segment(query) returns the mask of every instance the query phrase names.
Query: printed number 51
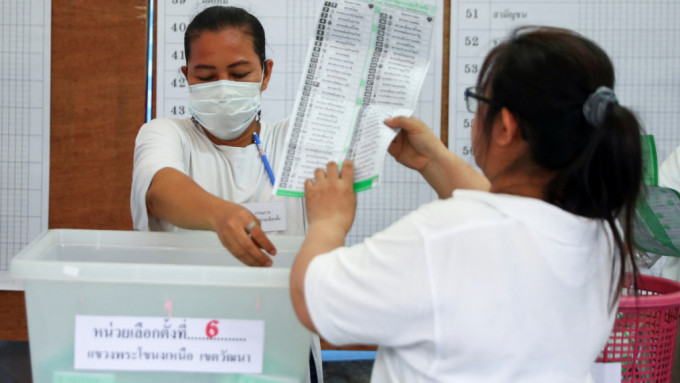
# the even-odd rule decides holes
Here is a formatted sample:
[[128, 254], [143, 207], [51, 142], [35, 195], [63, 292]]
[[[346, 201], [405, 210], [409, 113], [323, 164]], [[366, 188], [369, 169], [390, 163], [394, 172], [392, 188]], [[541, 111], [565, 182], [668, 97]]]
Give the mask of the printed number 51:
[[218, 327], [218, 323], [220, 323], [216, 320], [212, 320], [207, 324], [206, 329], [206, 334], [208, 338], [212, 338], [218, 335], [219, 330]]

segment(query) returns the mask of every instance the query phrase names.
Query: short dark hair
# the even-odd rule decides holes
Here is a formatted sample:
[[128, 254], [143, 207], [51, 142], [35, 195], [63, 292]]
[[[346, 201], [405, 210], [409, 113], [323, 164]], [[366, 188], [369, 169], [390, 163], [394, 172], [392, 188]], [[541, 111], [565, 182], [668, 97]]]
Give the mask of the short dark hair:
[[204, 31], [218, 32], [226, 28], [240, 28], [246, 33], [252, 37], [254, 51], [258, 56], [262, 67], [266, 60], [265, 49], [266, 41], [264, 28], [257, 18], [242, 8], [230, 6], [213, 6], [205, 9], [195, 16], [186, 29], [184, 37], [184, 48], [187, 64], [191, 54], [191, 42], [199, 36]]
[[[543, 192], [546, 201], [574, 214], [606, 221], [613, 235], [620, 257], [619, 287], [623, 285], [623, 276], [626, 259], [630, 260], [636, 274], [634, 258], [633, 223], [636, 201], [642, 184], [642, 169], [641, 126], [636, 116], [628, 109], [615, 102], [608, 105], [605, 116], [600, 126], [592, 126], [584, 117], [583, 106], [590, 95], [601, 86], [613, 89], [615, 81], [614, 68], [607, 54], [597, 44], [570, 30], [547, 27], [529, 26], [515, 29], [508, 38], [490, 51], [481, 67], [477, 87], [495, 102], [484, 110], [482, 132], [489, 142], [491, 126], [504, 106], [518, 119], [521, 136], [527, 142], [531, 161], [544, 169], [555, 172], [555, 176], [547, 184]], [[623, 239], [616, 225], [617, 217], [623, 220]]]

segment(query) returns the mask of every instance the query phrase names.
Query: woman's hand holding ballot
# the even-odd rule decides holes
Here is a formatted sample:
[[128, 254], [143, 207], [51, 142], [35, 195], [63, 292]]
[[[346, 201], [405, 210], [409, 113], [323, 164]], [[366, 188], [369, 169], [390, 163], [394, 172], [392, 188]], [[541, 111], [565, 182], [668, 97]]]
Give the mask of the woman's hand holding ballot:
[[356, 196], [353, 189], [354, 177], [354, 170], [352, 161], [348, 159], [343, 162], [341, 171], [336, 163], [332, 162], [327, 165], [327, 170], [315, 169], [314, 179], [308, 179], [305, 184], [305, 197], [310, 228], [315, 224], [327, 226], [328, 229], [342, 233], [343, 242], [353, 223], [356, 209]]
[[426, 180], [438, 194], [439, 198], [443, 199], [451, 197], [453, 190], [458, 188], [463, 189], [488, 190], [490, 186], [488, 179], [469, 165], [461, 158], [450, 151], [444, 145], [424, 122], [414, 117], [399, 116], [384, 121], [387, 126], [396, 129], [401, 129], [388, 149], [389, 153], [400, 163], [421, 173]]
[[388, 152], [401, 164], [422, 173], [432, 162], [436, 162], [436, 158], [446, 155], [449, 152], [439, 139], [434, 134], [424, 122], [414, 117], [399, 116], [387, 119], [383, 122], [389, 127], [400, 130], [388, 149]]

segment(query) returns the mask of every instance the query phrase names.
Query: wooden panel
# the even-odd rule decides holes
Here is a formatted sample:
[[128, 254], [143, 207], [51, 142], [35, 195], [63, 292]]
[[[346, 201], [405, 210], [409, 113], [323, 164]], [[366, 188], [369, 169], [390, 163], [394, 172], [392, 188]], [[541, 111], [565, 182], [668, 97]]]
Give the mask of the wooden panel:
[[441, 90], [442, 94], [441, 98], [441, 124], [440, 137], [444, 144], [444, 145], [448, 147], [449, 135], [448, 129], [449, 109], [449, 80], [450, 46], [450, 20], [451, 4], [450, 0], [444, 0], [443, 19], [443, 40], [442, 79]]
[[19, 291], [0, 291], [0, 340], [15, 341], [27, 341], [28, 337], [26, 316], [24, 296], [24, 293]]
[[49, 228], [116, 229], [132, 229], [129, 205], [134, 139], [145, 118], [146, 62], [146, 2], [141, 0], [53, 0], [52, 7], [51, 146]]

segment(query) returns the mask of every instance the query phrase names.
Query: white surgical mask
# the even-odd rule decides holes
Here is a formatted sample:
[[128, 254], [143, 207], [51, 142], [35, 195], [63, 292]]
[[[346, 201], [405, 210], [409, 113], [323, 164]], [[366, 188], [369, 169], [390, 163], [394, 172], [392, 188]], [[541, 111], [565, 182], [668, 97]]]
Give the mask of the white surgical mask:
[[223, 140], [233, 140], [242, 134], [259, 113], [261, 108], [260, 99], [261, 82], [243, 82], [222, 80], [212, 82], [197, 84], [189, 86], [189, 110], [192, 116], [208, 131], [214, 136]]

